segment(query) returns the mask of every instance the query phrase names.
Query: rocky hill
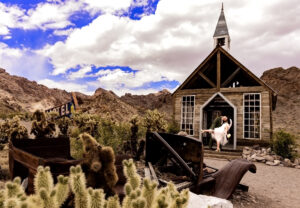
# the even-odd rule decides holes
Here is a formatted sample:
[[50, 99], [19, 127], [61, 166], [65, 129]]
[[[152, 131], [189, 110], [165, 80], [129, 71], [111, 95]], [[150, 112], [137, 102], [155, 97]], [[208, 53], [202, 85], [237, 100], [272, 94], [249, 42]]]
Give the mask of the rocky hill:
[[[157, 109], [166, 114], [168, 119], [172, 119], [172, 102], [171, 93], [166, 90], [146, 95], [133, 95], [128, 93], [123, 96], [119, 97], [111, 91], [109, 91], [99, 88], [91, 97], [80, 93], [76, 93], [79, 104], [81, 108], [84, 112], [95, 113], [102, 115], [110, 114], [116, 120], [126, 121], [130, 119], [133, 114], [143, 114], [148, 109]], [[33, 81], [30, 81], [21, 77], [9, 75], [4, 69], [0, 69], [0, 112], [33, 111], [36, 109], [46, 109], [69, 101], [71, 97], [70, 93], [63, 90], [55, 89], [50, 89]], [[273, 112], [274, 123], [274, 129], [276, 130], [281, 128], [300, 136], [300, 77], [300, 68], [292, 67], [287, 69], [279, 68], [275, 68], [264, 72], [261, 78], [278, 93], [277, 109]]]
[[147, 109], [151, 109], [152, 110], [157, 109], [162, 112], [164, 112], [167, 118], [170, 119], [172, 118], [172, 100], [171, 93], [167, 90], [163, 90], [156, 93], [151, 93], [147, 95], [133, 95], [129, 93], [127, 93], [123, 96], [120, 97], [121, 100], [130, 105], [135, 107], [139, 112], [140, 114], [144, 113]]
[[287, 69], [279, 68], [270, 69], [264, 72], [261, 78], [263, 80], [270, 86], [278, 93], [277, 101], [277, 105], [275, 110], [273, 113], [273, 124], [275, 130], [280, 129], [284, 129], [294, 134], [300, 135], [300, 74], [300, 69], [296, 67], [291, 67]]
[[138, 110], [133, 106], [124, 102], [115, 94], [111, 91], [108, 91], [101, 88], [98, 88], [92, 96], [81, 98], [79, 96], [79, 99], [82, 103], [79, 102], [80, 107], [83, 112], [87, 112], [92, 114], [96, 114], [104, 116], [108, 113], [109, 113], [112, 118], [119, 121], [126, 121], [130, 120], [133, 115], [138, 114]]
[[7, 73], [4, 69], [0, 69], [0, 112], [5, 112], [28, 111], [33, 111], [37, 109], [46, 109], [60, 104], [69, 101], [71, 97], [69, 93], [63, 90], [54, 89], [50, 89], [43, 85], [38, 84], [34, 81], [30, 81], [24, 77], [13, 76]]

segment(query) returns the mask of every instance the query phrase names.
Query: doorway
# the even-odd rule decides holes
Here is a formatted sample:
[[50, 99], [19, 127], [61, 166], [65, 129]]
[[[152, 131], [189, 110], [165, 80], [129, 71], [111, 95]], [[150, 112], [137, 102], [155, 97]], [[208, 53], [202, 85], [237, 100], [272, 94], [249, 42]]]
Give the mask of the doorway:
[[[223, 116], [227, 116], [228, 120], [232, 119], [232, 125], [229, 131], [231, 135], [231, 136], [226, 147], [234, 149], [236, 149], [236, 107], [223, 95], [219, 92], [219, 93], [214, 94], [208, 101], [201, 106], [200, 113], [200, 130], [203, 129], [209, 129], [211, 126], [215, 118], [222, 115]], [[208, 145], [209, 139], [209, 135], [208, 133], [202, 134], [199, 131], [201, 141], [202, 141], [205, 146]]]

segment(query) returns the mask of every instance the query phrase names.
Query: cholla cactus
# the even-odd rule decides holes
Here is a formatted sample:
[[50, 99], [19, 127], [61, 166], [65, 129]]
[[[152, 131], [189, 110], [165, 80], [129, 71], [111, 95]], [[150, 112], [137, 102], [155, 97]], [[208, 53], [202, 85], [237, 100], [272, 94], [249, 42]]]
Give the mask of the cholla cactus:
[[88, 208], [89, 206], [89, 198], [88, 191], [86, 187], [86, 179], [84, 174], [80, 166], [75, 166], [77, 167], [71, 167], [70, 170], [70, 184], [72, 192], [75, 194], [75, 208]]
[[0, 143], [5, 143], [9, 140], [13, 138], [20, 139], [24, 138], [28, 138], [28, 132], [26, 128], [24, 126], [20, 125], [20, 118], [17, 116], [16, 116], [12, 118], [14, 119], [4, 121], [4, 122], [0, 124], [0, 135], [1, 139]]
[[167, 127], [167, 123], [165, 119], [163, 118], [165, 117], [164, 114], [160, 113], [157, 109], [153, 110], [147, 110], [144, 117], [143, 124], [146, 127], [147, 131], [147, 132], [158, 131], [166, 131]]
[[69, 129], [72, 123], [70, 118], [66, 117], [65, 117], [58, 119], [56, 122], [60, 131], [60, 134], [64, 136], [68, 136], [69, 134]]
[[80, 166], [72, 167], [70, 169], [70, 177], [58, 176], [58, 182], [54, 187], [52, 175], [49, 168], [38, 167], [38, 172], [34, 180], [35, 189], [36, 193], [29, 196], [26, 195], [21, 185], [21, 178], [16, 178], [11, 182], [7, 182], [4, 190], [0, 190], [0, 208], [59, 208], [65, 201], [69, 194], [69, 184], [75, 197], [75, 208], [186, 208], [188, 203], [189, 195], [188, 188], [179, 193], [176, 189], [174, 184], [170, 183], [165, 187], [161, 189], [157, 189], [157, 183], [145, 178], [141, 184], [141, 178], [136, 172], [136, 168], [132, 159], [123, 161], [125, 175], [127, 179], [127, 182], [125, 186], [125, 197], [121, 206], [119, 198], [117, 195], [110, 197], [106, 200], [105, 195], [102, 189], [97, 189], [87, 188], [85, 176]]
[[41, 111], [38, 110], [34, 112], [33, 116], [33, 120], [32, 124], [31, 133], [35, 135], [36, 138], [51, 137], [52, 137], [55, 132], [55, 125], [53, 122], [47, 121], [45, 113]]
[[139, 119], [138, 121], [138, 117], [139, 116], [135, 115], [131, 118], [130, 122], [131, 124], [131, 132], [130, 147], [132, 155], [135, 157], [137, 153], [138, 134], [139, 127], [138, 125]]
[[40, 166], [38, 170], [34, 180], [35, 190], [35, 194], [28, 196], [25, 193], [21, 184], [21, 180], [18, 176], [11, 182], [6, 183], [4, 191], [0, 191], [0, 208], [4, 207], [7, 208], [9, 207], [14, 208], [59, 208], [65, 201], [69, 194], [69, 186], [68, 177], [60, 176], [58, 178], [58, 182], [54, 187], [52, 176], [49, 167], [44, 168]]
[[81, 113], [75, 113], [73, 119], [76, 125], [81, 130], [79, 131], [88, 133], [93, 136], [96, 136], [97, 132], [97, 124], [98, 126], [97, 118], [94, 116], [89, 115], [91, 114]]

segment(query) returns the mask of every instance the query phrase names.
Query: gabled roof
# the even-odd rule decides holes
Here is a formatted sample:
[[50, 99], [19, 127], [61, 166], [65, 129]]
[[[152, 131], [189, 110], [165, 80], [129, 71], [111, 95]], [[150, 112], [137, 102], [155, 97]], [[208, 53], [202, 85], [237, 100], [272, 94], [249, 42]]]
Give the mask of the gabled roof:
[[213, 37], [217, 37], [226, 35], [230, 35], [229, 34], [226, 22], [225, 16], [224, 13], [223, 4], [222, 2], [222, 7], [218, 22], [216, 28], [215, 32], [213, 36]]
[[273, 93], [275, 96], [276, 94], [276, 92], [263, 81], [255, 75], [248, 69], [238, 61], [224, 49], [220, 46], [216, 46], [216, 47], [205, 59], [189, 76], [173, 93], [174, 94], [178, 91], [182, 89], [192, 78], [199, 75], [200, 74], [204, 67], [203, 66], [207, 63], [219, 52], [228, 58], [238, 66], [240, 70], [244, 71], [246, 73], [253, 79], [262, 86], [263, 86]]

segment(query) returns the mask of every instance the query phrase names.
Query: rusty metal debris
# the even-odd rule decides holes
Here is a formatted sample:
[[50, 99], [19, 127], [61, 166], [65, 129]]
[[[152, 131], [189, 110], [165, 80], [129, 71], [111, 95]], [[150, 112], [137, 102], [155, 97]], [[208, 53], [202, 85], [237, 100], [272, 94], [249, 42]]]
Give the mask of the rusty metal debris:
[[[238, 188], [245, 190], [249, 190], [247, 186], [239, 184], [244, 174], [248, 171], [255, 173], [256, 171], [256, 166], [244, 159], [237, 159], [230, 162], [220, 170], [208, 166], [203, 163], [203, 158], [204, 154], [202, 142], [193, 138], [183, 136], [164, 133], [159, 133], [155, 132], [147, 134], [146, 143], [146, 165], [151, 164], [156, 171], [155, 175], [158, 175], [158, 180], [162, 185], [168, 181], [168, 175], [169, 177], [169, 181], [175, 182], [178, 189], [186, 188], [190, 188], [191, 191], [197, 194], [207, 194], [221, 198], [227, 199], [230, 198], [235, 189]], [[152, 170], [150, 171], [152, 178], [153, 178]], [[175, 175], [175, 178], [171, 178]]]
[[[239, 184], [241, 179], [248, 170], [255, 173], [256, 169], [255, 165], [243, 159], [239, 159], [229, 162], [226, 166], [219, 170], [215, 168], [205, 165], [203, 161], [204, 152], [202, 143], [198, 140], [193, 138], [165, 133], [155, 133], [147, 133], [146, 139], [145, 162], [138, 172], [141, 173], [141, 169], [146, 170], [141, 174], [145, 177], [148, 177], [158, 182], [162, 186], [171, 181], [174, 182], [178, 190], [188, 188], [193, 192], [197, 194], [205, 194], [228, 199], [237, 187], [247, 191], [248, 187]], [[70, 166], [80, 164], [81, 160], [74, 160], [70, 155], [70, 144], [68, 138], [54, 138], [50, 139], [24, 139], [20, 140], [12, 139], [9, 144], [9, 164], [11, 179], [19, 175], [23, 180], [28, 178], [28, 184], [27, 193], [33, 193], [33, 178], [39, 165], [50, 166], [52, 172], [54, 177], [61, 174], [68, 175]], [[119, 180], [114, 190], [121, 198], [124, 194], [124, 185], [126, 181], [123, 173], [122, 160], [128, 159], [128, 155], [117, 155], [115, 163]]]

